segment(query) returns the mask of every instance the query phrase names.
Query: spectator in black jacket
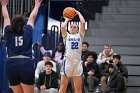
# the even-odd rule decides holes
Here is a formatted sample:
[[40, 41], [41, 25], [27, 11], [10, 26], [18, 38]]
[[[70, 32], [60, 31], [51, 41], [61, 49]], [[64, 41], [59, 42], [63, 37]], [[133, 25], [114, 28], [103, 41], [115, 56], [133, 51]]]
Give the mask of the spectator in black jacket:
[[46, 62], [45, 65], [45, 71], [40, 73], [39, 76], [39, 78], [37, 82], [37, 87], [40, 91], [40, 93], [58, 93], [58, 76], [55, 71], [52, 70], [53, 64], [50, 62]]
[[98, 86], [99, 79], [98, 78], [98, 73], [99, 75], [98, 70], [98, 64], [96, 63], [97, 55], [95, 52], [89, 52], [87, 56], [87, 58], [83, 65], [84, 74], [85, 78], [84, 79], [85, 83], [88, 83], [88, 90], [89, 92], [93, 92], [96, 86]]
[[120, 61], [121, 57], [120, 55], [113, 55], [113, 60], [112, 60], [114, 65], [115, 63], [117, 65], [119, 74], [121, 74], [124, 78], [125, 82], [125, 86], [126, 86], [128, 77], [128, 71], [125, 65]]
[[103, 89], [103, 93], [124, 93], [125, 91], [125, 86], [124, 79], [122, 75], [118, 73], [118, 69], [116, 65], [114, 64], [109, 64], [109, 76], [106, 81], [107, 85], [106, 83], [106, 87], [104, 91]]
[[82, 53], [81, 58], [83, 62], [86, 61], [87, 56], [88, 56], [89, 51], [88, 47], [89, 49], [89, 43], [85, 41], [86, 42], [82, 42]]

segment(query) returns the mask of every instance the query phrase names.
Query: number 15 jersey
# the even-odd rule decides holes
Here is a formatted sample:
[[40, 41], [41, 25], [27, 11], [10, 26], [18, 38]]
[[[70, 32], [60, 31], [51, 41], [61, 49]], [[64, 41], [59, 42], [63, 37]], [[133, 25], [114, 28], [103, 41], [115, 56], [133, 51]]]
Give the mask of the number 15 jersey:
[[33, 27], [32, 29], [31, 25], [25, 25], [23, 29], [23, 33], [21, 34], [20, 35], [13, 32], [11, 26], [9, 25], [7, 26], [6, 26], [4, 30], [5, 30], [5, 38], [7, 42], [7, 47], [8, 57], [20, 55], [29, 56], [27, 57], [32, 57], [32, 37]]
[[67, 33], [67, 36], [64, 41], [65, 41], [65, 47], [66, 45], [65, 49], [66, 49], [65, 53], [66, 59], [71, 60], [81, 60], [82, 48], [82, 44], [83, 38], [80, 34], [80, 33], [75, 34], [71, 34]]

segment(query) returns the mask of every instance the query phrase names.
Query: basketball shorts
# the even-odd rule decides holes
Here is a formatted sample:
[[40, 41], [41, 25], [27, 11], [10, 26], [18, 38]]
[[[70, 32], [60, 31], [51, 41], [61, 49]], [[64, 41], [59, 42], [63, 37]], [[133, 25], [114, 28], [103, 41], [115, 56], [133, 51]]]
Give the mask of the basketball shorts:
[[17, 85], [21, 83], [29, 85], [33, 85], [34, 83], [35, 71], [34, 64], [31, 58], [10, 58], [6, 60], [8, 61], [7, 62], [6, 65], [7, 63], [6, 69], [8, 78], [11, 86]]
[[64, 75], [69, 77], [74, 76], [83, 76], [83, 70], [82, 61], [78, 60], [80, 61], [76, 60], [71, 61], [73, 60], [68, 60], [64, 59], [63, 62], [60, 73], [62, 74], [60, 75]]

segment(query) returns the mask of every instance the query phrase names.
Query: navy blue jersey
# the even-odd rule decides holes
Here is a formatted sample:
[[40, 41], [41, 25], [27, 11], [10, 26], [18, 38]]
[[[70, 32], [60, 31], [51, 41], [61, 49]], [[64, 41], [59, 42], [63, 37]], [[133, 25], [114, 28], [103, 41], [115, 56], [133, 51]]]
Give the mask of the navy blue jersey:
[[22, 55], [30, 57], [32, 56], [32, 35], [33, 27], [32, 29], [31, 25], [25, 25], [24, 28], [23, 34], [19, 35], [14, 33], [15, 32], [12, 32], [11, 26], [6, 26], [5, 29], [5, 36], [7, 43], [7, 47], [8, 57], [20, 55]]

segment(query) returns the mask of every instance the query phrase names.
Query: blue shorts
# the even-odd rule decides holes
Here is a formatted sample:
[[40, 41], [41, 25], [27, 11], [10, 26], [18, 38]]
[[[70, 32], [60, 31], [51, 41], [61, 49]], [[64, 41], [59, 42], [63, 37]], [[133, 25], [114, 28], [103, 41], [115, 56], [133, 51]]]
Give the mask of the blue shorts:
[[35, 71], [34, 64], [31, 58], [9, 58], [7, 61], [7, 67], [6, 65], [7, 75], [11, 86], [13, 86], [17, 85], [21, 83], [29, 85], [33, 85], [34, 83]]

